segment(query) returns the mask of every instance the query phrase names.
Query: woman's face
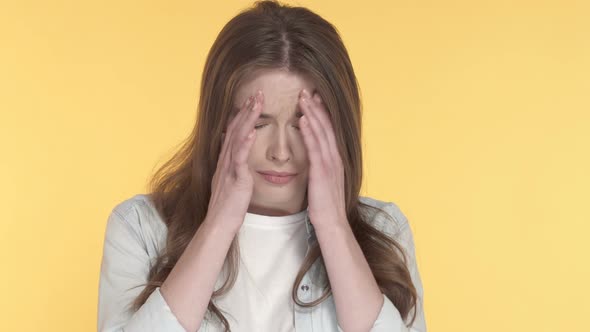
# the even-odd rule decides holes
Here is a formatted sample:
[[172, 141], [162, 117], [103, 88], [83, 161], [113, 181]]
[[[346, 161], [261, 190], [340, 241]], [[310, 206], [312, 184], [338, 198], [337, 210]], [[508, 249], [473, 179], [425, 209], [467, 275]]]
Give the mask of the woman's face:
[[[253, 193], [248, 212], [265, 215], [276, 216], [291, 214], [304, 210], [307, 206], [307, 190], [309, 161], [302, 134], [299, 129], [299, 119], [302, 114], [298, 103], [300, 91], [304, 88], [311, 92], [315, 89], [314, 85], [302, 75], [274, 69], [258, 71], [238, 88], [234, 99], [235, 107], [240, 107], [246, 99], [260, 89], [264, 96], [261, 115], [255, 124], [256, 128], [256, 137], [249, 154], [248, 163], [254, 182]], [[266, 171], [287, 172], [296, 174], [289, 182], [279, 184], [268, 181], [260, 172]]]

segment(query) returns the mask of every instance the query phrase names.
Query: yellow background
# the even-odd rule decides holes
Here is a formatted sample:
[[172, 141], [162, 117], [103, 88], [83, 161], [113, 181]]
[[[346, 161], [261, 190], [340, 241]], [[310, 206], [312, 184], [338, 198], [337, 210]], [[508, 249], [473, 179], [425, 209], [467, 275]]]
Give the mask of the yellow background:
[[[589, 221], [590, 153], [590, 6], [587, 1], [463, 1], [299, 1], [337, 25], [348, 48], [361, 85], [364, 108], [365, 181], [362, 194], [397, 203], [408, 217], [414, 233], [425, 292], [428, 331], [580, 331], [587, 328], [586, 316], [590, 311]], [[2, 266], [0, 288], [0, 331], [96, 331], [98, 279], [106, 217], [117, 202], [144, 191], [147, 178], [156, 165], [161, 164], [193, 127], [201, 72], [206, 54], [222, 26], [251, 1], [21, 1], [4, 1], [0, 11], [0, 116], [2, 229], [0, 238]]]

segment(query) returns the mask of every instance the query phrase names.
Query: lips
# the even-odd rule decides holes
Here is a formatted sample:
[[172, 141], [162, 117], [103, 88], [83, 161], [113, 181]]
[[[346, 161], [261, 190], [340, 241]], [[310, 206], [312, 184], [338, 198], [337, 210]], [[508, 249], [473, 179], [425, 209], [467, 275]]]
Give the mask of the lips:
[[267, 175], [276, 176], [293, 176], [297, 174], [298, 173], [286, 172], [269, 171], [271, 170], [267, 171], [258, 171], [259, 173]]
[[284, 172], [268, 171], [258, 171], [259, 174], [268, 182], [275, 185], [283, 185], [288, 183], [291, 182], [297, 173]]

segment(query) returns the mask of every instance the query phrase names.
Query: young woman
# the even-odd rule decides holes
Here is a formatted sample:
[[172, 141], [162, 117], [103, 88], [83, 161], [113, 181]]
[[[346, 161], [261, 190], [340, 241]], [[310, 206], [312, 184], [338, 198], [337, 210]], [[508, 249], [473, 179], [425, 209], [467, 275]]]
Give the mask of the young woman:
[[192, 133], [177, 154], [153, 175], [149, 194], [138, 194], [116, 205], [107, 220], [99, 288], [98, 330], [134, 332], [165, 331], [336, 331], [426, 331], [423, 307], [423, 289], [416, 262], [413, 238], [408, 221], [396, 204], [358, 195], [362, 181], [361, 108], [358, 86], [348, 54], [334, 26], [308, 9], [263, 1], [237, 15], [223, 28], [208, 54], [201, 85], [198, 118]]

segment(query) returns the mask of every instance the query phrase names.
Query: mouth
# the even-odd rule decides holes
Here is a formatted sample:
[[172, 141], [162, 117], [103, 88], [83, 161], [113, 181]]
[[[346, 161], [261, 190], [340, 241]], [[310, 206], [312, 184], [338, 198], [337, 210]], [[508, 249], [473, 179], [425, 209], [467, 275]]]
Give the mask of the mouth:
[[282, 172], [272, 171], [268, 170], [270, 171], [258, 171], [259, 173], [268, 175], [277, 176], [293, 176], [297, 174], [298, 173], [288, 172]]
[[291, 181], [297, 174], [298, 173], [280, 172], [275, 172], [260, 171], [256, 172], [258, 173], [268, 182], [274, 184], [285, 184]]

